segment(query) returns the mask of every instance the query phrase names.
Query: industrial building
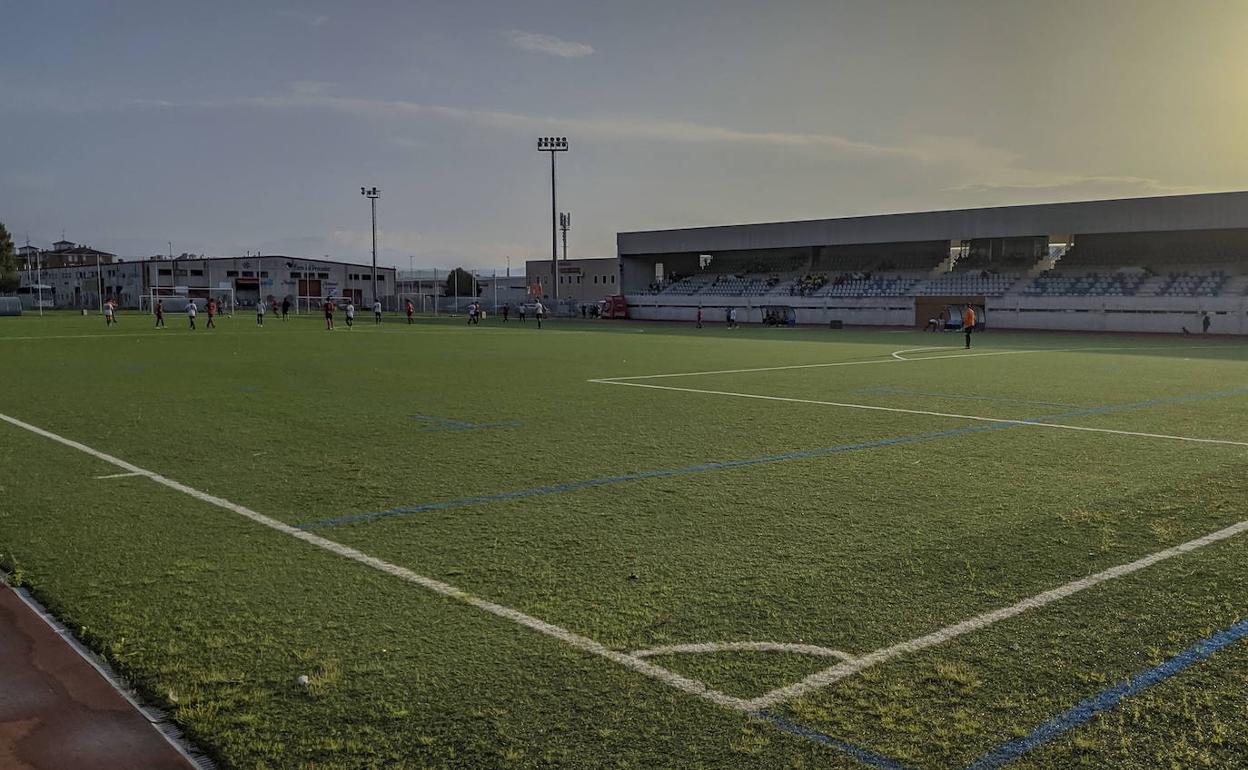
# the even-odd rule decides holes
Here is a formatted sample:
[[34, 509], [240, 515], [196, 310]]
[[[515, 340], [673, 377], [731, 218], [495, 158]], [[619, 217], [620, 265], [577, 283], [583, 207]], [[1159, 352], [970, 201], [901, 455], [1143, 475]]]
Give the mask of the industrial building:
[[[372, 266], [329, 260], [275, 255], [271, 256], [158, 258], [134, 260], [117, 259], [96, 264], [72, 264], [21, 270], [19, 295], [28, 308], [42, 300], [44, 308], [95, 308], [110, 298], [123, 308], [146, 307], [147, 299], [154, 294], [205, 300], [209, 297], [231, 296], [241, 306], [253, 306], [260, 298], [309, 302], [326, 297], [349, 299], [361, 306], [373, 304]], [[377, 296], [389, 307], [396, 290], [396, 269], [378, 267], [377, 272]]]
[[620, 260], [613, 258], [584, 258], [580, 259], [562, 259], [558, 261], [558, 286], [551, 287], [551, 260], [531, 260], [526, 262], [526, 272], [530, 294], [551, 301], [557, 296], [563, 306], [572, 305], [595, 304], [605, 297], [622, 293], [619, 272]]

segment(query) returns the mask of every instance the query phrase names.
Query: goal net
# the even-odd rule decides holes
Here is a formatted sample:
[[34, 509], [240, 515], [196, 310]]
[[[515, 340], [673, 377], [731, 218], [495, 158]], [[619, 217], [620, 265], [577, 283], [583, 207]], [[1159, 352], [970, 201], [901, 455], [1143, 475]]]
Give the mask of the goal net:
[[416, 313], [426, 314], [431, 313], [436, 315], [438, 313], [437, 298], [436, 294], [425, 292], [427, 293], [401, 293], [397, 295], [397, 309], [402, 312], [406, 306], [406, 302], [410, 299]]
[[149, 293], [140, 296], [140, 310], [153, 315], [157, 301], [163, 302], [164, 312], [181, 312], [189, 302], [194, 301], [198, 309], [202, 311], [206, 310], [209, 300], [216, 300], [219, 312], [224, 315], [232, 315], [238, 308], [234, 289], [185, 286], [177, 287], [153, 287]]

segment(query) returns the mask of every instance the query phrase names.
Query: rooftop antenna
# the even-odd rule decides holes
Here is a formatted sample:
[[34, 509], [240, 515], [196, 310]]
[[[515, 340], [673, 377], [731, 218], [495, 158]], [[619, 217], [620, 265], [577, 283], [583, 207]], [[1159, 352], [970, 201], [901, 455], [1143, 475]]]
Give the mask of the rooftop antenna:
[[566, 263], [567, 257], [567, 235], [568, 231], [571, 227], [571, 213], [559, 213], [559, 226], [562, 233], [563, 255], [563, 259]]

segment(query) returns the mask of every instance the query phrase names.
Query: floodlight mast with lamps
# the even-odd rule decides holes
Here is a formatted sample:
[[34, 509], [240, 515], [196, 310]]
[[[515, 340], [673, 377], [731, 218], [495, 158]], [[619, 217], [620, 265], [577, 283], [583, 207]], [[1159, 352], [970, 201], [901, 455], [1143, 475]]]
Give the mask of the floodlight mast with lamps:
[[551, 218], [552, 240], [552, 257], [551, 264], [552, 274], [551, 289], [556, 305], [559, 297], [558, 286], [558, 219], [556, 185], [556, 168], [555, 153], [569, 151], [568, 141], [566, 137], [539, 137], [536, 149], [543, 152], [549, 152], [551, 161]]
[[372, 271], [371, 275], [372, 295], [372, 302], [378, 301], [377, 288], [377, 256], [376, 233], [376, 202], [380, 195], [380, 190], [375, 186], [371, 188], [360, 187], [361, 194], [370, 199], [372, 228]]

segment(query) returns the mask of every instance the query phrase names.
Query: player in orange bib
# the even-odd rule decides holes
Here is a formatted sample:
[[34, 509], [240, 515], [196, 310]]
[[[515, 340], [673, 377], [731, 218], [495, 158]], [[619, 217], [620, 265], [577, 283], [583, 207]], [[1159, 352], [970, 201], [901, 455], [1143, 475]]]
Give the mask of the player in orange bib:
[[971, 336], [977, 321], [975, 310], [969, 305], [963, 310], [962, 317], [962, 322], [965, 335], [966, 344], [965, 345], [966, 349], [971, 349]]

